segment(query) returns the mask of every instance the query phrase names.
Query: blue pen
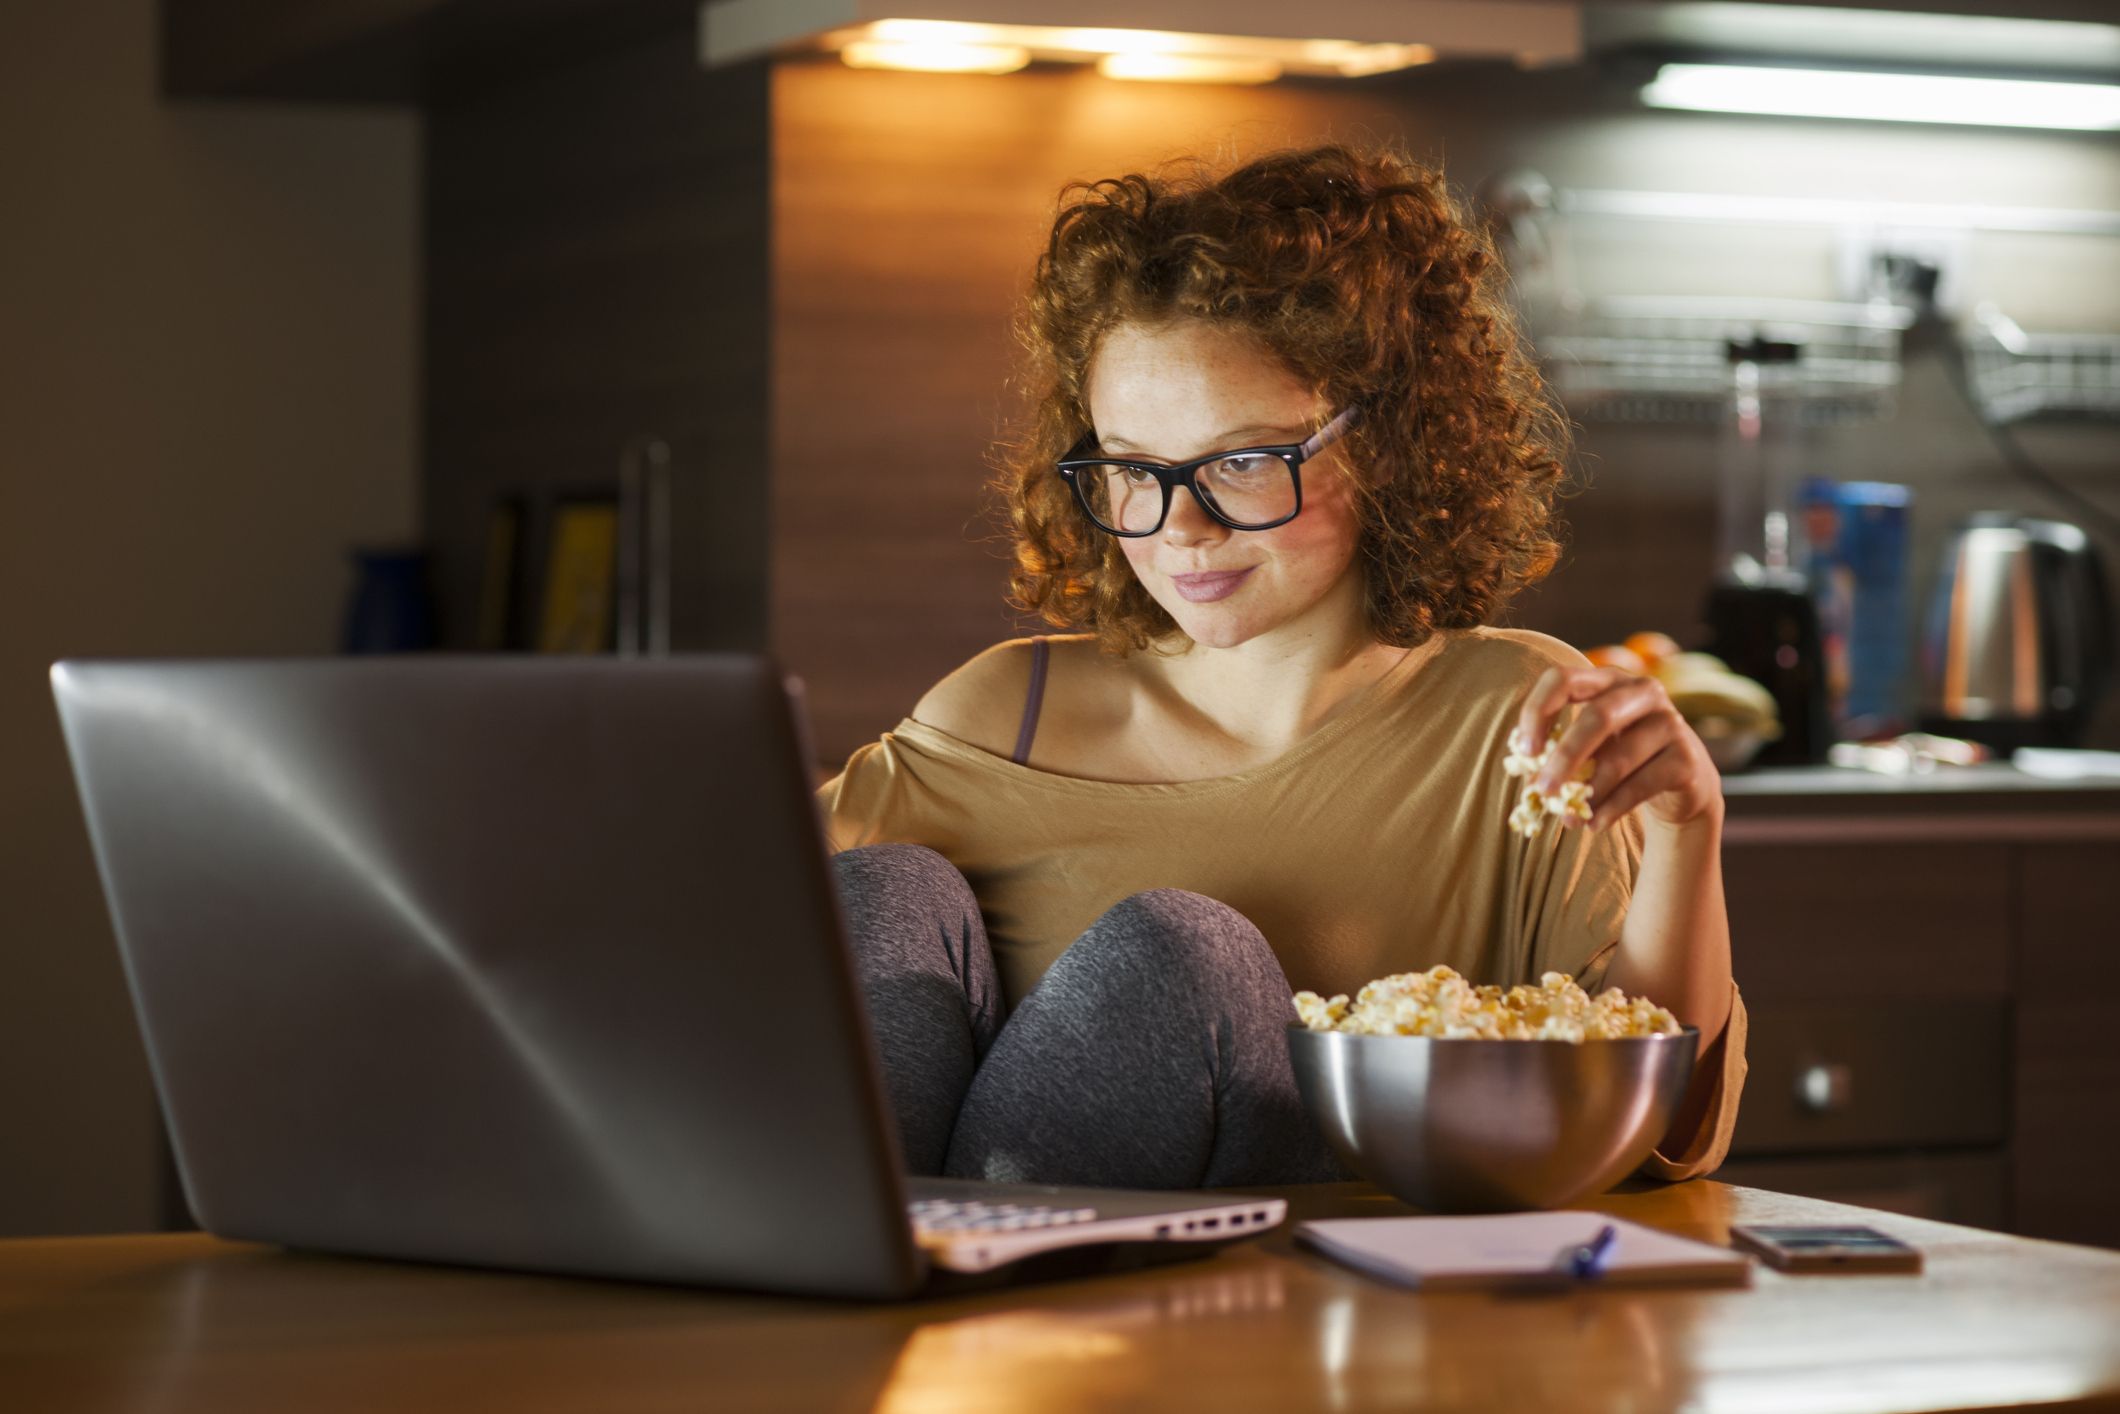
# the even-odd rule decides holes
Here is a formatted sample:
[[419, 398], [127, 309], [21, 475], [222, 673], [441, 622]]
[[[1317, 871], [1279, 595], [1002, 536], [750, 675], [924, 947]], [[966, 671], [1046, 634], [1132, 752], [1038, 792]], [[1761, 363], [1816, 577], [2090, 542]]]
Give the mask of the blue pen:
[[1610, 1254], [1616, 1243], [1617, 1227], [1608, 1222], [1589, 1242], [1563, 1249], [1554, 1266], [1579, 1279], [1595, 1278], [1603, 1274]]

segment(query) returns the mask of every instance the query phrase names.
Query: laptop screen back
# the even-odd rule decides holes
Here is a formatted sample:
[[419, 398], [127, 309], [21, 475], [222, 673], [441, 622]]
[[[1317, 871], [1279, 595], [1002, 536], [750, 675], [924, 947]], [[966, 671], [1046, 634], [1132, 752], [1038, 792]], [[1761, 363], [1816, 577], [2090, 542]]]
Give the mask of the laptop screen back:
[[874, 1054], [844, 949], [793, 704], [772, 666], [757, 657], [704, 655], [664, 660], [465, 658], [57, 664], [52, 677], [122, 952], [188, 1196], [202, 1225], [222, 1236], [385, 1256], [845, 1295], [900, 1295], [918, 1282]]

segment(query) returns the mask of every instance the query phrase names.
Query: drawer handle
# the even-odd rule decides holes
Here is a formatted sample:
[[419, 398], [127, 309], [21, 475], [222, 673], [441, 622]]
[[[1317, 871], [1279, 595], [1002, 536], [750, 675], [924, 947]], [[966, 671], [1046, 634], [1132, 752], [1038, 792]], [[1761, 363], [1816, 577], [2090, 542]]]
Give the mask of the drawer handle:
[[1796, 1086], [1798, 1099], [1803, 1108], [1813, 1113], [1825, 1114], [1845, 1110], [1852, 1101], [1852, 1070], [1848, 1065], [1836, 1063], [1822, 1063], [1808, 1066], [1799, 1073]]

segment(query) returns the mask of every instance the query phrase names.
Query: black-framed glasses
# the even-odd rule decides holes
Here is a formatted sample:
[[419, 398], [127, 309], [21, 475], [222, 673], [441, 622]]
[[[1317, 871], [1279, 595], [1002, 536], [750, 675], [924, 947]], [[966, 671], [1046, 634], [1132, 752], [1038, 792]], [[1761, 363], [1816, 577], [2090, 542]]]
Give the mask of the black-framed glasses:
[[1315, 434], [1299, 444], [1253, 447], [1225, 451], [1175, 465], [1080, 455], [1095, 441], [1093, 432], [1057, 464], [1058, 473], [1072, 485], [1078, 501], [1094, 525], [1113, 535], [1133, 538], [1155, 534], [1165, 523], [1176, 487], [1185, 487], [1210, 518], [1231, 529], [1245, 531], [1266, 530], [1293, 520], [1302, 508], [1301, 464], [1341, 438], [1359, 419], [1359, 410], [1351, 407], [1340, 412]]

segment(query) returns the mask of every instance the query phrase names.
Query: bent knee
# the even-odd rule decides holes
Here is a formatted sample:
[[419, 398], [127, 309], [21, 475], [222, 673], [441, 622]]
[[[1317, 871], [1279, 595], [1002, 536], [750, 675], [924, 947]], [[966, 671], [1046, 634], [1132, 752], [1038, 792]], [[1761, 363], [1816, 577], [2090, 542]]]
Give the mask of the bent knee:
[[1168, 887], [1130, 895], [1107, 910], [1090, 931], [1099, 951], [1131, 951], [1153, 956], [1160, 968], [1192, 963], [1226, 970], [1234, 956], [1271, 959], [1271, 952], [1258, 928], [1234, 907], [1203, 895]]
[[1257, 928], [1233, 907], [1201, 894], [1177, 888], [1162, 888], [1136, 893], [1111, 906], [1099, 921], [1142, 935], [1182, 939], [1244, 934], [1257, 935]]
[[944, 856], [928, 846], [908, 843], [879, 843], [843, 851], [831, 857], [832, 871], [843, 893], [904, 895], [913, 894], [961, 904], [972, 899], [970, 887], [960, 871]]
[[1135, 894], [1110, 907], [1057, 961], [1052, 970], [1064, 991], [1081, 991], [1126, 1007], [1189, 1015], [1195, 1007], [1215, 999], [1250, 998], [1250, 1009], [1287, 1007], [1288, 989], [1281, 966], [1258, 928], [1233, 907], [1197, 893], [1175, 889], [1160, 889]]

